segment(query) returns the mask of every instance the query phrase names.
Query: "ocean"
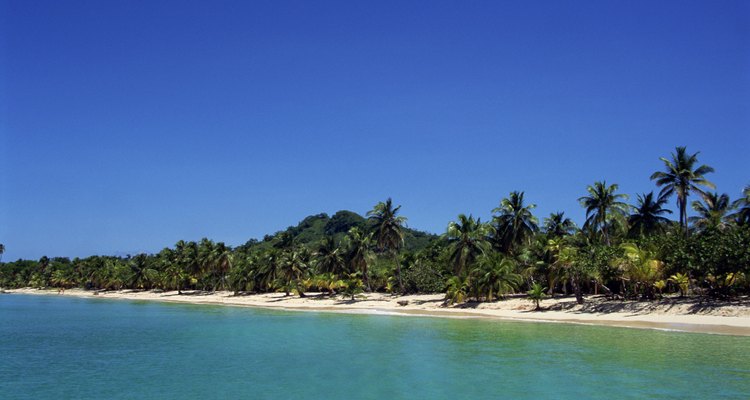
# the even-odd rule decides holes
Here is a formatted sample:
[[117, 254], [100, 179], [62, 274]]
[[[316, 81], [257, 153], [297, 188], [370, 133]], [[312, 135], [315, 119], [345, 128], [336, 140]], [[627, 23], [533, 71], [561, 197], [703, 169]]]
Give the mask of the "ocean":
[[233, 307], [67, 297], [0, 294], [0, 399], [203, 399], [222, 398], [275, 399], [514, 399], [648, 398], [746, 399], [750, 393], [750, 337], [744, 337], [568, 324], [382, 315], [350, 315], [333, 313], [283, 311]]

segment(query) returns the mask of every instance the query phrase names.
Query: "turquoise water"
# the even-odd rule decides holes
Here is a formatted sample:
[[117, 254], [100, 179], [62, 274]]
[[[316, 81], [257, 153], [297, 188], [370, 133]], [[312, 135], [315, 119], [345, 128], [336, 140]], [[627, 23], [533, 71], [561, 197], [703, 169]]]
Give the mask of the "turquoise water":
[[442, 398], [449, 399], [604, 398], [748, 398], [750, 391], [750, 338], [561, 324], [270, 311], [245, 308], [0, 294], [0, 399], [96, 399], [217, 398], [286, 399], [297, 398], [355, 399]]

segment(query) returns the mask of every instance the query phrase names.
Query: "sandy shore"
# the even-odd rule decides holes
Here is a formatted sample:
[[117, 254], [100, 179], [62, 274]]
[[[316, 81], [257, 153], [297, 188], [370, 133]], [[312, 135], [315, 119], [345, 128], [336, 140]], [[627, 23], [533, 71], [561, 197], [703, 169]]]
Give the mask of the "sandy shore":
[[604, 325], [637, 328], [663, 329], [693, 332], [750, 336], [750, 298], [729, 303], [713, 301], [704, 303], [694, 299], [667, 298], [657, 302], [643, 302], [608, 300], [602, 297], [588, 297], [584, 305], [577, 305], [574, 298], [567, 297], [563, 298], [547, 299], [542, 302], [543, 311], [534, 311], [533, 303], [520, 296], [490, 303], [471, 303], [448, 307], [443, 306], [443, 294], [395, 296], [379, 293], [366, 294], [353, 301], [339, 297], [333, 298], [313, 293], [304, 298], [296, 296], [286, 296], [282, 293], [260, 294], [234, 296], [232, 292], [183, 292], [182, 296], [175, 292], [133, 291], [129, 290], [99, 292], [70, 289], [61, 294], [56, 290], [26, 289], [5, 290], [5, 292], [26, 294], [175, 302], [197, 304], [210, 304], [310, 311], [380, 314], [466, 318], [486, 318]]

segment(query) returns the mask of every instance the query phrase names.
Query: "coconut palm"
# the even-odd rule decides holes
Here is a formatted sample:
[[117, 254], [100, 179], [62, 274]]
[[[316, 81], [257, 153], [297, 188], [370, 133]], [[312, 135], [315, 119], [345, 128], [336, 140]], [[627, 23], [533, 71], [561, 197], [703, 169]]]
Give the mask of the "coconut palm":
[[663, 208], [667, 202], [668, 198], [663, 195], [654, 200], [654, 192], [652, 192], [637, 195], [637, 205], [632, 207], [634, 212], [628, 217], [629, 232], [632, 236], [641, 235], [646, 235], [663, 230], [665, 226], [669, 223], [669, 219], [661, 215], [673, 212], [667, 209]]
[[586, 220], [584, 224], [584, 228], [594, 232], [600, 231], [604, 239], [605, 243], [610, 244], [610, 238], [609, 231], [617, 219], [624, 217], [627, 212], [628, 205], [622, 201], [629, 197], [624, 194], [619, 194], [615, 193], [618, 189], [618, 184], [613, 184], [608, 186], [604, 180], [599, 182], [595, 182], [593, 186], [588, 186], [587, 189], [590, 195], [579, 198], [579, 201], [586, 210]]
[[632, 243], [625, 243], [620, 246], [624, 256], [614, 261], [624, 271], [623, 278], [632, 284], [634, 293], [642, 293], [644, 298], [653, 299], [654, 295], [653, 289], [655, 288], [654, 284], [660, 279], [663, 266], [663, 262], [655, 258], [653, 253]]
[[157, 274], [156, 270], [151, 267], [151, 260], [148, 255], [141, 253], [130, 259], [128, 264], [131, 272], [128, 286], [134, 289], [147, 289], [151, 288]]
[[370, 283], [368, 267], [371, 255], [370, 248], [372, 234], [366, 234], [356, 227], [352, 227], [349, 231], [346, 237], [347, 244], [345, 257], [349, 265], [349, 269], [353, 271], [359, 271], [362, 275], [365, 287], [368, 292], [372, 291]]
[[472, 280], [477, 297], [484, 294], [487, 301], [492, 302], [495, 295], [502, 296], [517, 289], [523, 281], [522, 276], [515, 273], [516, 263], [510, 258], [498, 253], [489, 253], [481, 257], [478, 261], [477, 265], [471, 272]]
[[326, 236], [319, 245], [315, 253], [316, 264], [319, 272], [324, 273], [332, 273], [336, 275], [339, 275], [345, 272], [346, 266], [342, 255], [342, 251], [336, 243], [332, 236]]
[[360, 275], [358, 271], [353, 273], [347, 273], [345, 277], [346, 278], [339, 282], [343, 283], [340, 287], [340, 293], [346, 297], [350, 297], [351, 301], [354, 301], [356, 295], [362, 293], [363, 289], [363, 281], [359, 277]]
[[444, 302], [445, 304], [450, 305], [464, 302], [468, 295], [469, 280], [468, 277], [452, 276], [447, 282], [446, 292], [446, 296]]
[[304, 291], [305, 291], [303, 283], [309, 271], [309, 258], [304, 247], [296, 249], [290, 249], [283, 252], [281, 259], [277, 267], [278, 268], [277, 277], [281, 278], [282, 287], [288, 297], [291, 289], [295, 289], [300, 297], [305, 297]]
[[398, 215], [401, 205], [394, 207], [390, 197], [384, 202], [380, 202], [374, 206], [374, 208], [367, 213], [368, 218], [372, 221], [375, 244], [379, 251], [390, 254], [396, 266], [397, 277], [400, 291], [403, 294], [404, 288], [401, 273], [401, 266], [398, 260], [398, 253], [404, 242], [402, 228], [406, 221], [406, 218]]
[[686, 296], [688, 292], [690, 283], [690, 279], [687, 274], [677, 273], [669, 277], [668, 281], [673, 283], [678, 286], [680, 293], [680, 297]]
[[699, 214], [688, 219], [697, 230], [715, 229], [724, 229], [731, 223], [733, 216], [729, 214], [733, 207], [730, 203], [728, 194], [706, 193], [703, 197], [704, 202], [696, 201], [692, 202], [692, 208]]
[[534, 301], [536, 306], [535, 311], [541, 310], [540, 303], [544, 298], [548, 297], [545, 291], [548, 289], [539, 283], [534, 283], [531, 288], [527, 293], [529, 300]]
[[750, 185], [747, 185], [742, 192], [743, 196], [742, 197], [733, 202], [732, 206], [737, 209], [737, 212], [731, 215], [731, 218], [739, 225], [750, 225]]
[[705, 175], [715, 171], [712, 167], [705, 165], [701, 165], [696, 168], [698, 152], [692, 155], [687, 154], [686, 147], [677, 147], [675, 153], [672, 153], [672, 159], [660, 158], [665, 164], [665, 171], [660, 171], [654, 172], [649, 179], [656, 181], [657, 186], [663, 187], [659, 195], [668, 197], [674, 194], [677, 196], [677, 203], [679, 210], [679, 224], [687, 235], [687, 198], [691, 192], [704, 195], [705, 193], [701, 186], [715, 189], [715, 185], [706, 179]]
[[564, 212], [559, 212], [555, 213], [551, 213], [550, 216], [545, 218], [543, 230], [548, 236], [555, 237], [560, 237], [572, 234], [576, 229], [576, 224], [571, 219], [564, 216]]
[[170, 289], [174, 289], [178, 290], [178, 294], [182, 294], [181, 290], [183, 289], [185, 281], [187, 280], [188, 274], [184, 271], [180, 265], [175, 263], [170, 263], [164, 271], [163, 277], [165, 286]]
[[213, 290], [225, 289], [228, 285], [228, 274], [231, 269], [233, 260], [233, 255], [231, 249], [222, 242], [217, 242], [213, 249], [211, 259], [212, 271], [216, 278], [216, 283]]
[[239, 253], [235, 255], [233, 265], [228, 276], [228, 282], [230, 286], [234, 291], [234, 296], [239, 295], [240, 292], [254, 290], [255, 286], [255, 282], [254, 278], [255, 268], [258, 263], [258, 257], [256, 254], [246, 255]]
[[524, 192], [512, 191], [508, 197], [501, 200], [500, 206], [491, 211], [499, 214], [493, 217], [496, 233], [496, 240], [499, 247], [503, 252], [512, 253], [518, 245], [527, 244], [535, 232], [538, 231], [538, 222], [537, 218], [533, 216], [532, 211], [536, 206], [535, 204], [524, 205]]
[[456, 275], [461, 275], [465, 268], [470, 265], [481, 255], [489, 250], [489, 245], [488, 236], [492, 230], [491, 226], [481, 223], [480, 219], [475, 219], [471, 216], [460, 214], [457, 221], [449, 223], [446, 236], [450, 244], [450, 258]]

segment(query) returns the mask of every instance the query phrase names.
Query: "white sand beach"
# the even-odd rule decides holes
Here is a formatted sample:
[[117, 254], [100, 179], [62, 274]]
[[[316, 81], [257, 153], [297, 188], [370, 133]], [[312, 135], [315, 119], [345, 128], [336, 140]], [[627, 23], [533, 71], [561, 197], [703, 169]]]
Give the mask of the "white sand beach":
[[534, 311], [534, 304], [525, 297], [517, 296], [489, 303], [471, 303], [449, 306], [443, 304], [444, 294], [394, 296], [382, 293], [370, 293], [361, 295], [354, 301], [337, 296], [332, 298], [318, 293], [308, 293], [306, 297], [286, 296], [282, 293], [235, 295], [231, 292], [215, 292], [211, 293], [186, 291], [179, 295], [176, 291], [164, 292], [124, 290], [120, 291], [87, 291], [79, 289], [70, 289], [61, 294], [55, 289], [45, 290], [26, 288], [4, 291], [6, 293], [154, 301], [268, 308], [290, 310], [348, 313], [359, 313], [460, 318], [477, 318], [591, 324], [638, 328], [660, 329], [693, 332], [750, 336], [750, 299], [745, 298], [731, 302], [712, 300], [669, 298], [651, 302], [608, 300], [602, 296], [588, 297], [583, 305], [577, 305], [573, 297], [558, 297], [542, 301], [542, 311]]

